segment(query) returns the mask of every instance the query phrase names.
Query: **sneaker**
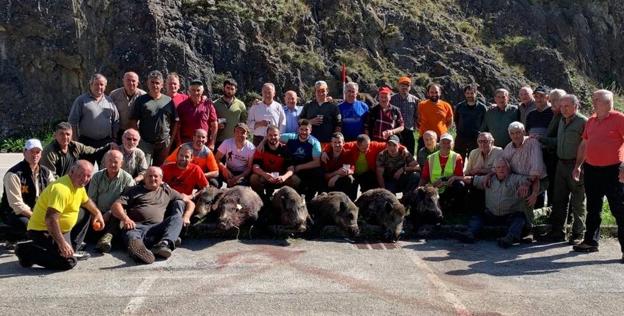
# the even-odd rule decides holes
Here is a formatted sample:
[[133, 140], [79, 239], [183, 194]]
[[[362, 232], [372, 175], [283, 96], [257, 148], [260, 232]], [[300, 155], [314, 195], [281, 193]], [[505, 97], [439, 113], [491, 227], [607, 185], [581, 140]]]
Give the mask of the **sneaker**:
[[87, 252], [85, 251], [75, 251], [73, 257], [78, 261], [83, 261], [88, 259], [92, 256]]
[[583, 236], [581, 235], [575, 235], [571, 236], [568, 242], [569, 244], [574, 246], [577, 245], [581, 244], [583, 240]]
[[169, 245], [169, 242], [165, 240], [161, 240], [161, 241], [153, 246], [151, 250], [153, 254], [161, 257], [166, 258], [165, 259], [170, 257], [172, 253], [172, 250]]
[[585, 242], [583, 242], [578, 245], [573, 246], [573, 250], [577, 252], [588, 253], [594, 252], [598, 252], [599, 251], [598, 246], [591, 245]]
[[520, 242], [524, 244], [530, 244], [534, 242], [534, 235], [532, 233], [524, 236], [520, 239]]
[[96, 245], [96, 249], [101, 252], [103, 253], [107, 253], [111, 251], [112, 245], [112, 240], [113, 236], [111, 233], [107, 233], [101, 237], [98, 241]]
[[143, 263], [150, 264], [154, 262], [155, 258], [153, 254], [146, 247], [141, 239], [133, 239], [128, 242], [128, 251], [131, 257], [138, 261]]
[[27, 254], [26, 247], [28, 247], [27, 243], [33, 243], [29, 241], [30, 242], [20, 243], [16, 244], [15, 249], [15, 253], [18, 258], [19, 265], [25, 268], [29, 268], [33, 266], [35, 264], [27, 258]]
[[510, 236], [506, 236], [497, 239], [498, 246], [505, 249], [510, 248], [514, 243], [514, 239]]

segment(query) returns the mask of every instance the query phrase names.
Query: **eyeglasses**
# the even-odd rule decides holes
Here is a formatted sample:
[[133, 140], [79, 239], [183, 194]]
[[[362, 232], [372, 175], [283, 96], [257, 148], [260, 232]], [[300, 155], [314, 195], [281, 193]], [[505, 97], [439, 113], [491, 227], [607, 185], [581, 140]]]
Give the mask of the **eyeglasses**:
[[485, 144], [490, 142], [490, 140], [478, 140], [478, 143], [482, 143]]
[[138, 138], [126, 137], [125, 138], [126, 140], [131, 141], [136, 141], [140, 140]]

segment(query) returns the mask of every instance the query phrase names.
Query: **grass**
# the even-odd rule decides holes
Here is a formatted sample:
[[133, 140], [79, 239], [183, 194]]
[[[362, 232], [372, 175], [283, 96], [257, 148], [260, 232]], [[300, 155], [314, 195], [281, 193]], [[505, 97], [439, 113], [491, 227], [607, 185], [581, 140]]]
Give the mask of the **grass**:
[[[27, 139], [32, 137], [12, 136], [14, 137], [9, 137], [5, 139], [0, 142], [0, 152], [18, 153], [23, 151], [24, 145]], [[53, 137], [53, 132], [50, 130], [38, 133], [34, 138], [38, 138], [44, 146], [52, 141]]]

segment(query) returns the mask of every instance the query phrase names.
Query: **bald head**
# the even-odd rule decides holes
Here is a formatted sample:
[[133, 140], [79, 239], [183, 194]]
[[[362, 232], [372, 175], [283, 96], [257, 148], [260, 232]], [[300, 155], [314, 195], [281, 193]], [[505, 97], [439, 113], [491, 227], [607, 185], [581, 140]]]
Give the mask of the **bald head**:
[[70, 167], [68, 175], [73, 185], [77, 188], [81, 188], [87, 185], [91, 178], [93, 171], [93, 165], [89, 161], [83, 160], [78, 160]]

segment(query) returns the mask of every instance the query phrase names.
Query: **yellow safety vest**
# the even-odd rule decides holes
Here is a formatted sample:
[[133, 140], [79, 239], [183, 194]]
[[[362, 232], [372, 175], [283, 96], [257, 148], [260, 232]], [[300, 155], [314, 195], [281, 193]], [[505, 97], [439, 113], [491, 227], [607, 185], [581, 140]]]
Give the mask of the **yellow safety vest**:
[[[444, 168], [441, 167], [440, 158], [440, 153], [439, 151], [432, 154], [427, 157], [428, 161], [429, 168], [430, 174], [430, 182], [433, 183], [439, 179], [443, 177], [449, 178], [449, 177], [453, 176], [458, 154], [451, 150]], [[444, 189], [442, 186], [439, 190], [440, 194]]]

